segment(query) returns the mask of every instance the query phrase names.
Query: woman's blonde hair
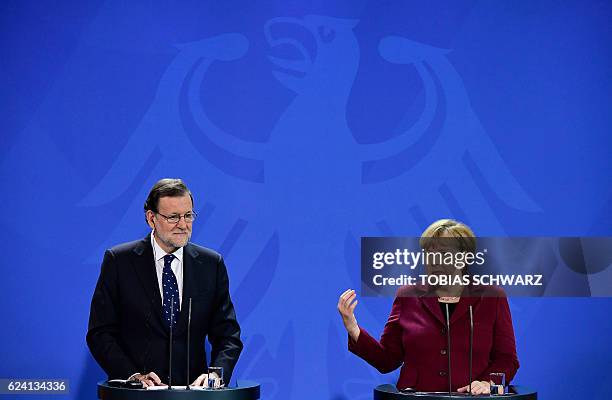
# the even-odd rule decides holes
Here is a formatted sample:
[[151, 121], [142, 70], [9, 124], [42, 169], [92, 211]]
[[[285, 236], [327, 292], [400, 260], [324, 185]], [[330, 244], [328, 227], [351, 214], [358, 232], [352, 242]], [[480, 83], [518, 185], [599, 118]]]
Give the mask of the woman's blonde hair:
[[437, 221], [436, 221], [426, 228], [419, 241], [421, 248], [426, 250], [432, 248], [435, 238], [440, 238], [445, 232], [449, 237], [456, 238], [461, 251], [470, 252], [475, 252], [476, 248], [476, 238], [472, 230], [466, 225], [460, 222], [450, 219], [442, 219]]

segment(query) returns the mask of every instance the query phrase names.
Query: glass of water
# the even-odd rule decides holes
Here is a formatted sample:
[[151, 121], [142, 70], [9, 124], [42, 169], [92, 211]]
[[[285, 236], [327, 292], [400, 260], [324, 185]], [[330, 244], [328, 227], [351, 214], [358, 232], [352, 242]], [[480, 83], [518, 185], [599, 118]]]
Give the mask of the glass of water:
[[503, 395], [505, 392], [505, 373], [499, 372], [494, 372], [489, 374], [490, 378], [491, 390], [491, 395]]
[[212, 367], [208, 367], [208, 371], [207, 388], [210, 389], [220, 389], [224, 386], [223, 379], [223, 367], [214, 367], [210, 366]]

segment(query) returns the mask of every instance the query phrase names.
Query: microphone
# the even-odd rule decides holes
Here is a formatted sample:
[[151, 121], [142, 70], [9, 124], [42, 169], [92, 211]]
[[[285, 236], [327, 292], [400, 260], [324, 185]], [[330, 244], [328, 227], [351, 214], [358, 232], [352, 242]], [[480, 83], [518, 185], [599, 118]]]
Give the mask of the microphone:
[[468, 388], [470, 396], [472, 396], [471, 388], [472, 382], [473, 355], [473, 339], [474, 331], [473, 310], [473, 306], [469, 304], [470, 331], [469, 350], [469, 379]]
[[174, 317], [173, 319], [174, 311], [174, 296], [172, 296], [171, 299], [171, 308], [172, 312], [170, 314], [170, 327], [169, 338], [170, 342], [169, 349], [169, 378], [168, 389], [172, 389], [172, 359], [173, 337], [173, 331]]
[[191, 315], [192, 303], [192, 299], [190, 296], [189, 301], [188, 311], [187, 332], [187, 368], [186, 375], [187, 379], [186, 388], [188, 391], [190, 388], [190, 378], [189, 374], [190, 372], [190, 333]]
[[448, 388], [449, 396], [452, 392], [451, 368], [451, 351], [450, 328], [449, 305], [450, 304], [446, 303], [445, 304], [445, 308], [447, 331], [447, 337], [448, 371]]

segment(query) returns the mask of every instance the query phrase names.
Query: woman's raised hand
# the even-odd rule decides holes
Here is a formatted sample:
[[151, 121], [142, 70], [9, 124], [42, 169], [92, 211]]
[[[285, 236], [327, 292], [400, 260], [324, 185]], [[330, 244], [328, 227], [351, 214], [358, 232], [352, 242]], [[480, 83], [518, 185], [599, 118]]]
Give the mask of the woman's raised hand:
[[356, 294], [354, 290], [348, 289], [340, 296], [338, 304], [338, 311], [342, 317], [343, 323], [348, 333], [352, 340], [357, 341], [358, 337], [359, 337], [360, 329], [355, 318], [354, 311], [358, 302], [356, 299]]

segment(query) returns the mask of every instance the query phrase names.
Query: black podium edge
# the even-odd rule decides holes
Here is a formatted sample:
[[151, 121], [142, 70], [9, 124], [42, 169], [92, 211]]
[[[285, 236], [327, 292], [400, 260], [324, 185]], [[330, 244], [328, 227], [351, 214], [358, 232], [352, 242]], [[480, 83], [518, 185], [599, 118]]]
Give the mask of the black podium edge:
[[[537, 400], [538, 397], [537, 392], [528, 387], [517, 385], [510, 385], [507, 387], [515, 393], [505, 394], [507, 395], [487, 395], [489, 396], [476, 395], [472, 396], [468, 395], [457, 394], [452, 397], [447, 397], [445, 392], [433, 392], [429, 393], [423, 392], [419, 393], [401, 392], [392, 384], [384, 384], [376, 386], [373, 390], [373, 399], [376, 400], [403, 399], [419, 399], [423, 400], [434, 399], [487, 399], [485, 400], [493, 399], [532, 400]], [[396, 391], [391, 392], [383, 389], [383, 388], [388, 389], [391, 387]]]
[[[136, 397], [140, 397], [140, 395], [144, 395], [145, 393], [156, 394], [160, 396], [168, 393], [165, 391], [149, 391], [141, 389], [133, 389], [108, 386], [108, 381], [98, 381], [96, 387], [97, 385], [96, 395], [97, 393], [97, 399], [101, 399], [104, 392], [115, 392], [117, 397], [132, 394]], [[261, 399], [261, 385], [255, 381], [245, 380], [237, 380], [237, 387], [229, 387], [218, 393], [228, 395], [233, 392], [237, 392], [237, 394], [244, 391], [248, 391], [248, 394], [242, 393], [243, 396], [247, 396], [256, 399]], [[201, 392], [199, 391], [191, 391], [194, 392]]]

